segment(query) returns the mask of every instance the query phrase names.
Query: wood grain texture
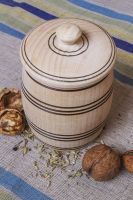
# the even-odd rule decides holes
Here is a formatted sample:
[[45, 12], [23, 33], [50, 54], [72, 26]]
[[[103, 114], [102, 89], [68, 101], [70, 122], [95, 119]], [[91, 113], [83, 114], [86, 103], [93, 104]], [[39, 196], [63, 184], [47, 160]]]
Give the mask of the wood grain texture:
[[[62, 148], [70, 148], [83, 146], [97, 137], [101, 132], [104, 126], [111, 107], [113, 92], [113, 67], [115, 60], [115, 47], [109, 35], [103, 30], [94, 24], [89, 22], [76, 19], [58, 19], [43, 24], [28, 35], [23, 42], [21, 52], [21, 60], [23, 64], [22, 89], [22, 96], [23, 104], [27, 120], [32, 130], [38, 138], [50, 145]], [[51, 44], [59, 45], [58, 53], [53, 51]], [[74, 54], [86, 47], [88, 48], [78, 55], [68, 56], [69, 53]], [[49, 43], [51, 38], [55, 39], [55, 43]], [[68, 33], [63, 38], [61, 31]], [[60, 55], [59, 51], [63, 51], [64, 55]], [[82, 46], [82, 42], [86, 43], [86, 46]]]
[[[57, 19], [44, 23], [40, 26], [27, 35], [23, 42], [21, 52], [22, 62], [25, 66], [26, 70], [42, 83], [48, 84], [56, 88], [64, 88], [68, 89], [84, 87], [96, 82], [104, 77], [109, 73], [112, 68], [114, 64], [115, 56], [115, 46], [111, 38], [107, 32], [100, 27], [90, 22], [85, 20], [73, 19]], [[56, 31], [60, 25], [66, 23], [72, 23], [78, 25], [82, 31], [82, 35], [78, 41], [72, 45], [67, 45], [63, 46], [60, 46], [56, 35]], [[66, 49], [66, 51], [64, 51], [64, 46]]]
[[100, 83], [90, 88], [79, 91], [71, 92], [66, 92], [54, 91], [48, 88], [41, 86], [32, 80], [24, 70], [23, 75], [23, 81], [22, 94], [23, 104], [26, 115], [29, 120], [29, 124], [36, 136], [40, 138], [43, 141], [53, 146], [64, 148], [62, 147], [69, 148], [83, 146], [97, 137], [100, 133], [104, 125], [110, 110], [112, 99], [112, 90], [113, 74], [111, 73]]

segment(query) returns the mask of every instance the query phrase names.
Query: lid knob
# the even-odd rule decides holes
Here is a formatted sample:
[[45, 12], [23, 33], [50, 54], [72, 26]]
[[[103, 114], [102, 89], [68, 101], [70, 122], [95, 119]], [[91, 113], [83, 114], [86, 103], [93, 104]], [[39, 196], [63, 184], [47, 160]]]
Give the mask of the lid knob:
[[62, 25], [57, 28], [56, 33], [57, 38], [62, 42], [66, 44], [71, 45], [75, 43], [76, 43], [77, 40], [81, 37], [82, 33], [81, 29], [79, 28], [80, 27], [72, 23], [66, 23]]

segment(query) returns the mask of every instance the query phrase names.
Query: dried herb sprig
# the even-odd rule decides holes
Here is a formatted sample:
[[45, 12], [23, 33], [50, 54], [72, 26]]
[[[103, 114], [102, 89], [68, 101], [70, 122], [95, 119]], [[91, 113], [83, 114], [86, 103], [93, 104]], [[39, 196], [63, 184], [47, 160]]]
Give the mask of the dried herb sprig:
[[[35, 150], [38, 155], [38, 160], [36, 160], [33, 162], [33, 166], [35, 171], [35, 175], [37, 178], [37, 176], [41, 177], [48, 182], [48, 186], [49, 188], [52, 182], [52, 178], [53, 178], [55, 173], [54, 170], [59, 169], [60, 169], [61, 174], [63, 171], [68, 177], [69, 178], [73, 178], [80, 177], [84, 174], [83, 173], [81, 169], [76, 169], [77, 167], [76, 165], [78, 160], [81, 158], [83, 152], [78, 150], [69, 150], [63, 151], [55, 149], [41, 142], [38, 142], [34, 147]], [[33, 142], [34, 140], [34, 135], [31, 131], [29, 127], [27, 127], [23, 132], [22, 136], [23, 138], [19, 146], [19, 149], [23, 149], [22, 150], [23, 155], [25, 155], [30, 151], [29, 142]], [[42, 162], [44, 163], [43, 166], [45, 167], [42, 167]]]
[[48, 183], [47, 188], [51, 186], [52, 182], [52, 179], [54, 175], [52, 172], [45, 171], [47, 172], [43, 173], [41, 171], [40, 176], [46, 180], [47, 182], [48, 180]]
[[26, 139], [29, 139], [34, 141], [34, 135], [28, 126], [26, 126], [26, 128], [22, 133], [22, 137]]
[[68, 177], [69, 178], [81, 177], [83, 174], [83, 173], [82, 169], [77, 169], [79, 170], [72, 172], [74, 173], [69, 174]]
[[20, 145], [23, 141], [22, 139], [20, 142], [16, 144], [13, 148], [14, 151], [17, 151], [19, 149]]
[[[16, 151], [21, 149], [24, 157], [25, 154], [26, 155], [30, 150], [31, 152], [31, 149], [28, 145], [28, 139], [23, 138], [25, 139], [22, 140], [13, 147], [13, 150]], [[24, 145], [21, 145], [22, 144]]]
[[23, 157], [28, 151], [28, 146], [27, 148], [28, 140], [26, 139], [24, 139], [24, 145], [20, 148], [22, 149]]
[[39, 166], [37, 161], [34, 161], [33, 164], [34, 168], [38, 171], [39, 170]]

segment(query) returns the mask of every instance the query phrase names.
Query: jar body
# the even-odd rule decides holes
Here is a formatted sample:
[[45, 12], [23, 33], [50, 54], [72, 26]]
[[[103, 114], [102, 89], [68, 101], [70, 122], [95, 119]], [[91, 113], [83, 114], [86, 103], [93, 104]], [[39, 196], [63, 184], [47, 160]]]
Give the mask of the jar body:
[[60, 89], [52, 88], [41, 83], [27, 72], [24, 68], [23, 70], [22, 97], [24, 109], [29, 125], [33, 133], [42, 141], [50, 145], [61, 148], [70, 148], [83, 146], [97, 137], [101, 132], [104, 126], [111, 107], [112, 99], [112, 95], [113, 87], [112, 89], [113, 77], [113, 73], [112, 71], [105, 77], [101, 80], [97, 81], [96, 83], [85, 88], [81, 88], [76, 90], [64, 90]]

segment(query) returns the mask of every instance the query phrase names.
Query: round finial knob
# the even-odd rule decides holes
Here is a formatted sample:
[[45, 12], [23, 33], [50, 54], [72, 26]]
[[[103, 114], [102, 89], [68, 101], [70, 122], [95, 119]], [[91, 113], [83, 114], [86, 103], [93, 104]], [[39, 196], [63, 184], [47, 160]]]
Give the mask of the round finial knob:
[[76, 25], [71, 23], [66, 23], [57, 28], [56, 33], [57, 38], [61, 41], [66, 44], [71, 44], [69, 45], [73, 44], [81, 37], [82, 33], [81, 28], [80, 30], [79, 26]]

